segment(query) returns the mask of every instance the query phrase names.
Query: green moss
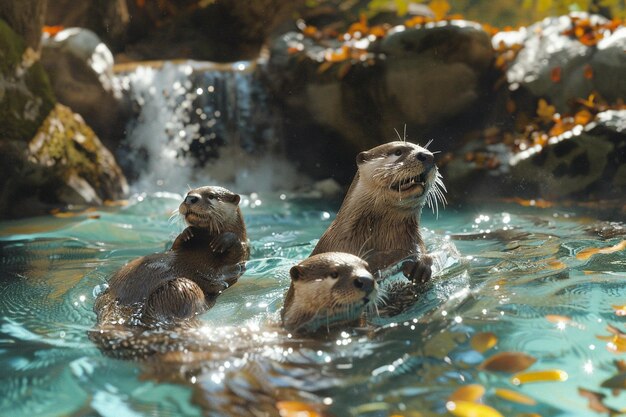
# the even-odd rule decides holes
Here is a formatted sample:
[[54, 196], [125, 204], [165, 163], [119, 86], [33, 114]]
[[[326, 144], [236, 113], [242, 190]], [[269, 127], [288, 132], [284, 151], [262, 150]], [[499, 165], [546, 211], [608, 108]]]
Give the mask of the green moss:
[[26, 141], [31, 139], [54, 105], [55, 99], [47, 74], [40, 63], [36, 62], [32, 65], [22, 74], [18, 74], [16, 70], [20, 64], [25, 49], [24, 42], [4, 21], [0, 19], [0, 121], [0, 140], [19, 140]]

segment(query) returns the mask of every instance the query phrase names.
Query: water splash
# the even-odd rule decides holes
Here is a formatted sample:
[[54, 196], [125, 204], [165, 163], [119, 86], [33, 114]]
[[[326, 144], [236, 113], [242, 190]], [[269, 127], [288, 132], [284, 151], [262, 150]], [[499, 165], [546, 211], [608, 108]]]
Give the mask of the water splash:
[[161, 190], [184, 190], [188, 184], [216, 183], [244, 193], [295, 189], [309, 183], [283, 155], [277, 119], [272, 112], [267, 93], [255, 72], [256, 63], [246, 61], [225, 65], [191, 62], [181, 64], [165, 63], [159, 68], [138, 66], [134, 71], [117, 78], [121, 88], [136, 109], [136, 116], [129, 126], [125, 145], [118, 155], [122, 165], [137, 177], [133, 185], [136, 190], [146, 192]]

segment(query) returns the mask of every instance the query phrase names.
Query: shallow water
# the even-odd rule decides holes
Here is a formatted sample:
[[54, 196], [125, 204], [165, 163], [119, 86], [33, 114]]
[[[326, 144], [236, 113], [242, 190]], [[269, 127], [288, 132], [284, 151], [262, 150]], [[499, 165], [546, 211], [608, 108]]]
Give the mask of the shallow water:
[[[510, 205], [462, 211], [444, 210], [437, 221], [430, 213], [424, 213], [425, 240], [438, 257], [439, 269], [432, 287], [411, 310], [393, 319], [372, 318], [370, 327], [336, 334], [324, 340], [296, 340], [276, 327], [277, 314], [289, 282], [288, 271], [294, 263], [306, 257], [333, 217], [338, 204], [268, 194], [245, 198], [242, 203], [253, 251], [245, 275], [219, 298], [216, 306], [202, 317], [206, 326], [194, 334], [203, 344], [203, 353], [159, 361], [125, 361], [104, 356], [86, 335], [96, 321], [92, 308], [96, 293], [112, 272], [134, 257], [166, 249], [183, 226], [167, 220], [182, 198], [174, 193], [135, 197], [126, 207], [87, 212], [71, 217], [48, 217], [1, 223], [0, 228], [0, 375], [0, 416], [163, 416], [236, 415], [273, 410], [278, 400], [284, 411], [290, 406], [323, 410], [334, 416], [445, 415], [449, 396], [464, 384], [480, 384], [486, 389], [482, 402], [509, 417], [533, 412], [543, 416], [584, 416], [609, 415], [591, 411], [579, 388], [603, 393], [605, 408], [626, 409], [626, 394], [600, 387], [603, 382], [619, 373], [614, 361], [626, 359], [626, 338], [607, 325], [626, 332], [625, 318], [615, 306], [626, 305], [626, 252], [621, 250], [585, 255], [588, 248], [610, 248], [624, 240], [624, 227], [553, 209], [533, 209]], [[515, 385], [509, 373], [478, 369], [482, 361], [500, 352], [523, 352], [537, 359], [528, 371], [557, 369], [567, 373], [566, 381], [547, 381]], [[471, 341], [478, 333], [491, 332], [496, 345], [486, 350]], [[502, 387], [524, 395], [537, 404], [528, 405], [502, 397]]]

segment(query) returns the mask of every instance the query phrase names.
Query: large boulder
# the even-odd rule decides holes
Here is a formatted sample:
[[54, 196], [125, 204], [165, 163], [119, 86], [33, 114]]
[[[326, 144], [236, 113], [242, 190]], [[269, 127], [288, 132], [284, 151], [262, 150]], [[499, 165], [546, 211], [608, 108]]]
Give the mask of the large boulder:
[[626, 110], [607, 110], [596, 115], [595, 121], [584, 126], [578, 125], [572, 129], [558, 135], [550, 137], [543, 146], [535, 145], [521, 151], [513, 152], [510, 146], [502, 143], [489, 143], [479, 138], [468, 143], [457, 152], [455, 157], [444, 166], [444, 178], [451, 195], [455, 200], [493, 198], [515, 198], [557, 200], [563, 201], [572, 200], [581, 201], [622, 199], [626, 188]]
[[42, 124], [30, 142], [20, 141], [0, 141], [0, 217], [19, 217], [40, 214], [51, 208], [73, 204], [83, 204], [98, 205], [109, 199], [120, 199], [129, 191], [125, 178], [110, 152], [104, 147], [96, 135], [85, 123], [82, 118], [63, 105], [57, 104]]
[[345, 42], [292, 32], [284, 35], [273, 43], [267, 73], [268, 83], [285, 115], [288, 152], [301, 163], [303, 169], [317, 177], [325, 177], [332, 171], [337, 179], [344, 181], [354, 173], [353, 157], [358, 152], [395, 138], [394, 128], [401, 132], [406, 125], [410, 140], [424, 143], [431, 138], [437, 138], [436, 145], [439, 149], [451, 147], [458, 137], [458, 132], [482, 121], [496, 77], [492, 66], [494, 54], [489, 37], [479, 25], [463, 21], [435, 22], [410, 28], [402, 26], [391, 29], [383, 36], [365, 36]]
[[547, 18], [526, 28], [497, 34], [491, 39], [495, 48], [521, 45], [522, 49], [508, 68], [506, 75], [512, 90], [519, 90], [520, 94], [530, 95], [535, 103], [538, 97], [546, 98], [560, 113], [569, 111], [571, 101], [580, 98], [587, 98], [591, 93], [599, 94], [610, 102], [626, 97], [626, 82], [624, 78], [626, 71], [626, 27], [616, 25], [602, 16], [583, 13], [574, 13], [569, 15]]
[[31, 48], [27, 48], [23, 39], [14, 32], [4, 20], [0, 19], [0, 141], [9, 140], [26, 140], [34, 135], [37, 129], [53, 107], [55, 100], [46, 74], [38, 59], [38, 53]]
[[91, 30], [79, 28], [69, 28], [59, 32], [52, 36], [45, 35], [43, 39], [41, 61], [49, 76], [55, 94], [59, 102], [68, 106], [81, 115], [108, 147], [114, 148], [122, 137], [127, 116], [120, 93], [115, 86], [113, 68], [114, 63], [112, 54], [106, 45]]

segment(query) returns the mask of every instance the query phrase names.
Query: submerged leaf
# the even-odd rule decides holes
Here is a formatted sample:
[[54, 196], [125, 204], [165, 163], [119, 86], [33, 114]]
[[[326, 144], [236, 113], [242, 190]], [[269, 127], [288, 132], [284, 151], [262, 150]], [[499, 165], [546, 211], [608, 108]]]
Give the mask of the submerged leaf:
[[618, 411], [609, 407], [604, 404], [604, 400], [606, 396], [604, 394], [592, 391], [582, 388], [578, 388], [578, 391], [581, 396], [589, 400], [588, 406], [591, 410], [602, 413], [608, 413], [612, 415], [619, 412]]
[[515, 385], [519, 385], [527, 383], [544, 382], [565, 382], [568, 378], [568, 374], [564, 371], [556, 369], [551, 370], [535, 371], [517, 373], [511, 378], [511, 382]]
[[319, 417], [322, 415], [312, 405], [297, 401], [279, 401], [276, 403], [276, 407], [279, 411], [280, 417]]
[[490, 349], [496, 345], [498, 340], [495, 334], [491, 332], [482, 332], [476, 334], [471, 338], [470, 343], [471, 347], [478, 352], [482, 353]]
[[457, 417], [503, 417], [502, 414], [493, 408], [486, 405], [465, 401], [449, 401], [446, 405], [447, 410], [452, 414]]
[[509, 401], [527, 405], [536, 405], [537, 401], [532, 398], [517, 392], [511, 390], [500, 388], [495, 389], [495, 394], [501, 398]]
[[626, 240], [622, 240], [621, 242], [613, 246], [604, 248], [588, 248], [581, 251], [576, 254], [576, 258], [580, 260], [587, 260], [592, 256], [596, 254], [608, 254], [621, 251], [626, 249]]
[[601, 387], [605, 388], [616, 389], [626, 389], [626, 372], [622, 372], [602, 382]]
[[454, 393], [452, 393], [448, 399], [448, 401], [457, 402], [455, 401], [475, 402], [479, 400], [483, 396], [485, 392], [485, 388], [481, 385], [477, 384], [470, 384], [463, 386], [459, 387]]
[[513, 373], [522, 371], [526, 369], [536, 362], [536, 358], [521, 352], [501, 352], [490, 357], [483, 362], [478, 368], [479, 369], [491, 371]]

